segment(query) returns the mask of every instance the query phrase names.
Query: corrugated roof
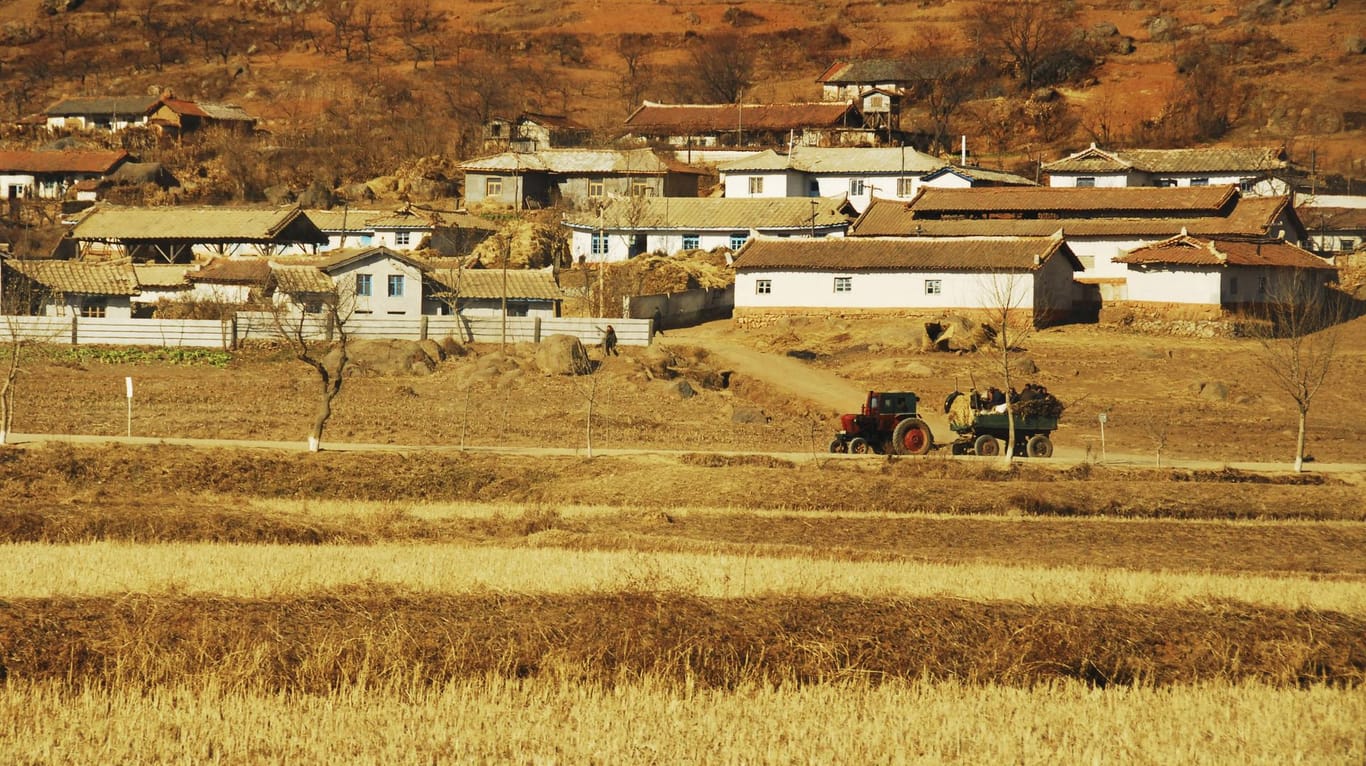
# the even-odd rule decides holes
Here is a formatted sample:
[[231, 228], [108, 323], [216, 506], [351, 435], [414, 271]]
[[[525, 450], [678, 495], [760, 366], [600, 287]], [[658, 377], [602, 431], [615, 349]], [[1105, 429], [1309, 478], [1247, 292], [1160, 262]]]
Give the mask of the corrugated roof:
[[270, 264], [270, 272], [275, 282], [277, 291], [292, 295], [305, 294], [316, 295], [333, 293], [336, 289], [336, 284], [322, 271], [315, 266]]
[[87, 150], [67, 151], [34, 151], [10, 150], [0, 152], [0, 171], [11, 171], [25, 173], [106, 173], [129, 158], [129, 153], [123, 150], [107, 151], [91, 151]]
[[1080, 265], [1062, 240], [1056, 237], [958, 238], [829, 238], [811, 239], [756, 237], [750, 239], [737, 255], [732, 266], [738, 271], [747, 269], [840, 270], [1033, 271], [1054, 254], [1066, 257], [1076, 270]]
[[811, 173], [879, 173], [886, 174], [902, 172], [915, 176], [944, 167], [946, 163], [942, 160], [909, 147], [857, 148], [795, 147], [788, 156], [769, 149], [734, 161], [719, 164], [718, 169], [725, 172], [776, 170], [790, 169]]
[[1101, 150], [1093, 144], [1089, 148], [1063, 159], [1043, 165], [1043, 170], [1062, 173], [1121, 172], [1130, 168], [1149, 173], [1259, 172], [1284, 169], [1287, 165], [1282, 147], [1218, 147], [1206, 148]]
[[307, 209], [303, 212], [319, 229], [325, 232], [360, 231], [369, 230], [369, 220], [386, 215], [386, 211], [349, 208], [327, 210], [319, 209]]
[[197, 102], [197, 106], [211, 119], [221, 121], [255, 122], [256, 118], [252, 116], [241, 107], [235, 104], [211, 102]]
[[944, 219], [917, 218], [907, 203], [874, 199], [847, 232], [851, 237], [888, 236], [1048, 236], [1061, 229], [1065, 236], [1088, 237], [1117, 237], [1121, 236], [1170, 237], [1185, 229], [1188, 233], [1209, 236], [1267, 236], [1288, 204], [1288, 197], [1259, 197], [1255, 198], [1239, 198], [1227, 215], [1175, 215], [1142, 217], [1124, 216], [1084, 218], [1066, 217], [1041, 219], [1001, 218]]
[[923, 176], [921, 180], [928, 181], [946, 174], [954, 174], [973, 181], [979, 181], [988, 184], [1027, 186], [1038, 186], [1035, 182], [1027, 178], [1012, 173], [969, 166], [946, 165]]
[[620, 150], [602, 149], [546, 149], [535, 152], [505, 152], [497, 155], [467, 161], [458, 165], [464, 171], [510, 173], [536, 171], [566, 174], [606, 173], [619, 174], [661, 175], [673, 169], [672, 165], [659, 157], [651, 149]]
[[847, 115], [857, 113], [850, 101], [774, 104], [665, 104], [646, 101], [624, 121], [624, 126], [634, 133], [679, 135], [689, 133], [798, 130], [805, 128], [828, 128], [845, 124]]
[[134, 264], [133, 269], [137, 284], [141, 287], [166, 288], [178, 288], [188, 286], [187, 272], [195, 267], [184, 265], [166, 265]]
[[299, 219], [306, 223], [306, 229], [295, 233], [298, 238], [284, 241], [321, 242], [327, 241], [299, 208], [239, 208], [217, 207], [118, 207], [101, 205], [96, 207], [73, 228], [72, 236], [77, 239], [114, 241], [127, 240], [172, 240], [253, 242], [257, 241], [278, 242], [284, 231]]
[[122, 97], [78, 97], [62, 99], [43, 110], [46, 115], [56, 117], [93, 115], [122, 116], [141, 116], [150, 113], [160, 102], [159, 97], [139, 96], [126, 96]]
[[130, 264], [112, 264], [59, 260], [29, 260], [7, 259], [5, 265], [22, 274], [34, 282], [55, 293], [61, 294], [130, 296], [138, 293], [136, 277]]
[[1239, 197], [1237, 187], [1230, 185], [1190, 187], [1132, 187], [1110, 188], [1036, 187], [977, 187], [960, 189], [924, 187], [908, 205], [917, 216], [1004, 214], [1095, 214], [1114, 215], [1124, 212], [1152, 212], [1197, 214], [1216, 214]]
[[804, 229], [813, 226], [822, 227], [846, 225], [853, 220], [854, 212], [843, 197], [817, 198], [693, 198], [636, 197], [611, 200], [604, 209], [601, 218], [595, 213], [583, 211], [565, 220], [568, 225], [583, 228], [595, 228], [601, 225], [614, 229], [628, 228], [632, 230], [660, 229], [717, 230], [784, 229]]
[[1163, 241], [1136, 248], [1126, 254], [1113, 259], [1116, 263], [1189, 265], [1271, 267], [1334, 270], [1330, 263], [1296, 246], [1280, 240], [1234, 241], [1199, 238], [1183, 234]]
[[203, 282], [221, 284], [234, 284], [263, 285], [269, 278], [271, 271], [269, 262], [258, 258], [214, 258], [207, 263], [201, 266], [197, 270], [188, 272], [186, 276], [191, 282]]
[[895, 82], [899, 83], [915, 81], [917, 78], [909, 63], [900, 59], [864, 59], [845, 62], [835, 62], [818, 78], [817, 82], [832, 84], [871, 84]]
[[439, 287], [460, 297], [479, 299], [502, 299], [506, 283], [506, 296], [511, 299], [561, 300], [564, 296], [552, 273], [540, 270], [510, 269], [466, 269], [447, 268], [432, 270], [428, 275], [429, 279]]

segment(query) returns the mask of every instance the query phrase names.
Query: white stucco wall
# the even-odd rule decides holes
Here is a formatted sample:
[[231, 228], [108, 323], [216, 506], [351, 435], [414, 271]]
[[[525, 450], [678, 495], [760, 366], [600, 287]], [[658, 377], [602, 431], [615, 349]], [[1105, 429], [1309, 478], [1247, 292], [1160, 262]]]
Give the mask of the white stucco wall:
[[1133, 174], [1093, 174], [1049, 173], [1049, 186], [1056, 187], [1076, 187], [1078, 178], [1086, 177], [1095, 179], [1095, 188], [1117, 188], [1131, 186], [1148, 185]]
[[[888, 309], [975, 309], [990, 306], [993, 289], [990, 275], [962, 272], [774, 271], [756, 271], [745, 270], [736, 273], [735, 302], [736, 308], [773, 308]], [[1033, 306], [1035, 293], [1034, 276], [1021, 273], [1016, 284], [1017, 296], [1023, 306]], [[849, 277], [851, 288], [848, 292], [834, 292], [835, 280], [840, 277]], [[939, 280], [939, 293], [927, 293], [927, 281]], [[760, 280], [770, 280], [769, 293], [759, 293], [757, 287]]]
[[[806, 196], [803, 175], [795, 171], [731, 171], [721, 173], [725, 198], [776, 198], [798, 196]], [[762, 192], [752, 193], [750, 189], [750, 179], [762, 179]]]
[[[380, 246], [399, 252], [410, 252], [416, 250], [424, 239], [430, 235], [431, 229], [377, 229], [374, 234], [373, 245]], [[398, 234], [404, 231], [408, 234], [408, 242], [404, 244], [398, 244]]]
[[1098, 278], [1126, 278], [1130, 272], [1126, 264], [1113, 263], [1113, 259], [1138, 247], [1165, 239], [1167, 237], [1154, 237], [1150, 239], [1089, 238], [1075, 237], [1066, 234], [1067, 244], [1083, 264], [1084, 269], [1076, 274], [1077, 277]]
[[9, 173], [0, 175], [0, 200], [11, 198], [10, 189], [17, 186], [16, 198], [24, 199], [31, 198], [36, 195], [35, 178], [30, 174]]
[[1127, 278], [1127, 298], [1133, 301], [1212, 305], [1219, 305], [1221, 301], [1221, 270], [1186, 268], [1182, 269], [1130, 269]]

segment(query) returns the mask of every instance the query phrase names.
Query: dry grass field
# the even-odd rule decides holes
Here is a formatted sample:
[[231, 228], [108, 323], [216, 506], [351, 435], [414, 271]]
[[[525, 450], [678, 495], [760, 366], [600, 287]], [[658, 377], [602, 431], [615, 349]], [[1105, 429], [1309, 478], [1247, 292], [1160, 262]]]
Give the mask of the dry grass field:
[[[466, 446], [581, 446], [584, 436], [579, 389], [504, 357], [490, 374], [492, 348], [447, 362], [429, 378], [354, 377], [340, 398], [334, 438], [431, 447], [377, 451], [52, 443], [0, 450], [0, 761], [21, 763], [214, 762], [983, 763], [1361, 763], [1366, 742], [1366, 489], [1352, 471], [1297, 474], [1091, 461], [1001, 464], [953, 457], [834, 459], [816, 450], [833, 427], [822, 405], [787, 398], [768, 382], [735, 374], [728, 389], [701, 386], [717, 370], [703, 334], [664, 338], [700, 394], [681, 400], [636, 349], [605, 366], [595, 443], [662, 451], [602, 456], [459, 450]], [[164, 436], [293, 438], [310, 404], [295, 365], [265, 349], [237, 355], [224, 366], [72, 358], [54, 350], [32, 359], [21, 389], [17, 429], [118, 434], [123, 375], [139, 381], [134, 430]], [[1177, 409], [1199, 436], [1173, 440], [1169, 455], [1244, 456], [1230, 415], [1280, 417], [1273, 400], [1172, 403], [1195, 377], [1217, 371], [1235, 393], [1255, 390], [1238, 341], [1166, 342], [1160, 359], [1140, 351], [1147, 339], [1074, 330], [1039, 334], [1030, 349], [1049, 388], [1079, 401], [1133, 402], [1135, 410]], [[981, 360], [895, 353], [910, 376], [884, 364], [892, 342], [882, 335], [850, 344], [837, 324], [752, 334], [746, 341], [771, 352], [814, 351], [811, 367], [863, 384], [931, 389]], [[1324, 398], [1340, 415], [1322, 434], [1356, 429], [1362, 406], [1335, 393]], [[1312, 450], [1335, 461], [1359, 460], [1359, 443], [1317, 435]], [[1250, 456], [1279, 454], [1283, 432], [1264, 429]], [[762, 409], [768, 422], [734, 423], [732, 411]], [[1089, 435], [1080, 423], [1057, 434], [1064, 446]], [[1346, 371], [1362, 365], [1354, 336], [1343, 359]], [[1168, 379], [1144, 377], [1151, 365], [1166, 365]], [[1099, 361], [1081, 365], [1088, 344]]]

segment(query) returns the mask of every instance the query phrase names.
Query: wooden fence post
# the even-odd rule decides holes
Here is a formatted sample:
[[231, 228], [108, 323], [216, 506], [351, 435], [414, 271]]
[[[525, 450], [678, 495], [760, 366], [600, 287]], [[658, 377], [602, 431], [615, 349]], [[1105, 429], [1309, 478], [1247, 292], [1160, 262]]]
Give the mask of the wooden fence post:
[[533, 331], [533, 342], [540, 344], [542, 337], [542, 318], [538, 316], [534, 318]]
[[78, 316], [73, 310], [70, 333], [70, 341], [73, 346], [78, 345]]
[[428, 339], [429, 327], [429, 319], [427, 315], [422, 315], [420, 318], [419, 328], [420, 340], [424, 341]]

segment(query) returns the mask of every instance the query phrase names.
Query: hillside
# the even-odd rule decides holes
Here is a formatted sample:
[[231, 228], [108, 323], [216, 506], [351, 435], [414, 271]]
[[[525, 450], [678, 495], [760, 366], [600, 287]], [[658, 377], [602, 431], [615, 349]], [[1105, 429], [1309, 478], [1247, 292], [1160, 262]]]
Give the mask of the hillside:
[[[480, 154], [479, 125], [486, 116], [524, 110], [568, 114], [607, 141], [639, 100], [705, 101], [712, 64], [740, 50], [740, 95], [747, 102], [819, 99], [818, 75], [834, 60], [874, 56], [919, 61], [944, 53], [974, 57], [972, 82], [949, 90], [970, 97], [946, 116], [941, 134], [963, 135], [981, 163], [1024, 170], [1095, 140], [1106, 145], [1285, 144], [1294, 162], [1327, 175], [1366, 176], [1362, 137], [1366, 3], [1224, 0], [1198, 5], [1139, 0], [1048, 5], [1044, 43], [1062, 46], [1047, 85], [1033, 89], [989, 41], [993, 20], [973, 22], [975, 3], [958, 0], [866, 2], [589, 0], [510, 2], [483, 0], [405, 0], [348, 4], [330, 0], [243, 0], [198, 4], [167, 0], [18, 0], [0, 5], [0, 74], [6, 94], [0, 113], [11, 119], [30, 114], [63, 95], [100, 95], [171, 91], [183, 98], [232, 101], [261, 116], [270, 140], [251, 146], [131, 147], [147, 158], [247, 178], [240, 188], [216, 193], [257, 199], [273, 181], [303, 188], [321, 178], [341, 184], [394, 172], [423, 158], [460, 159]], [[904, 122], [929, 134], [934, 126], [924, 98]], [[27, 138], [11, 129], [5, 143], [21, 145]]]

